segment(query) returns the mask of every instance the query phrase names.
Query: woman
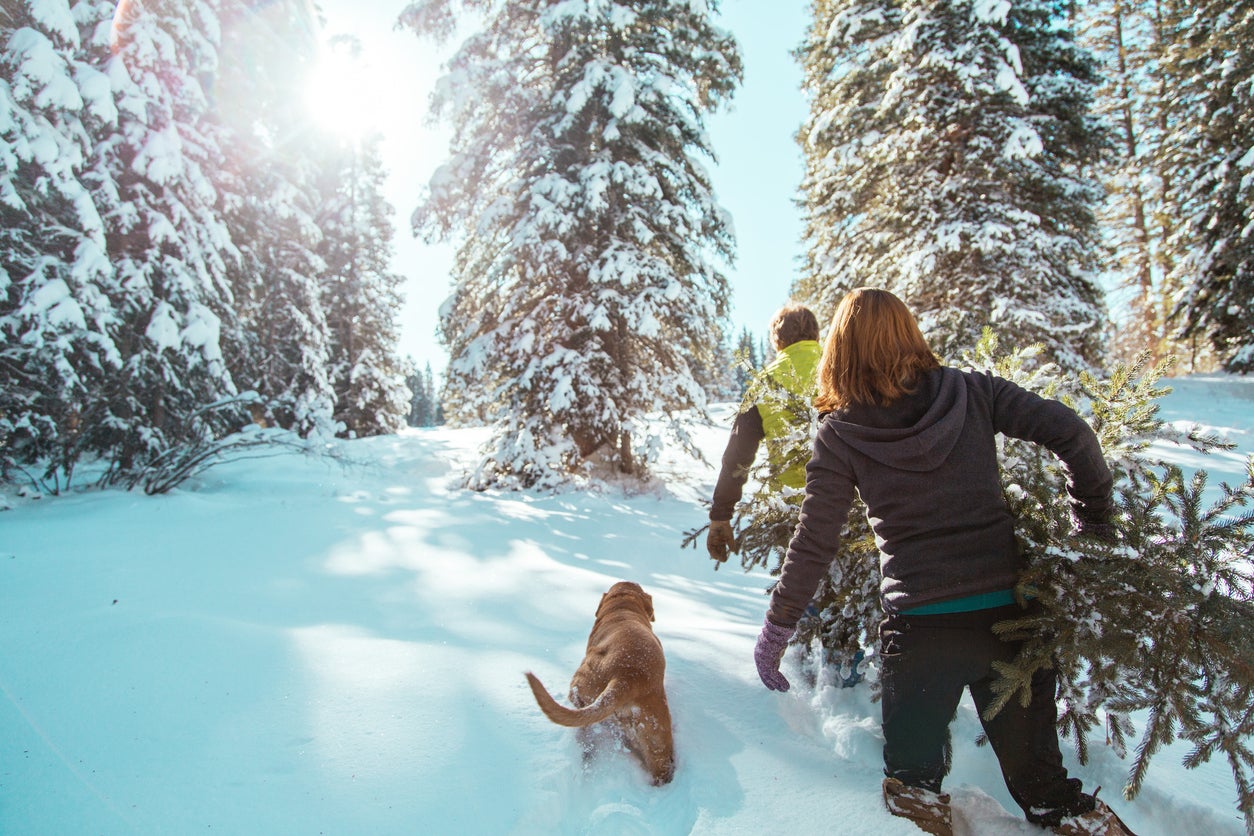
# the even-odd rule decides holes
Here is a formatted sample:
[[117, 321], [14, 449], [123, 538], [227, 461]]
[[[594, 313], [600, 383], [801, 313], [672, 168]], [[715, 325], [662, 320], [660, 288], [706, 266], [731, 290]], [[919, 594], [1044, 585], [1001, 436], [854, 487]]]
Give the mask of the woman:
[[991, 625], [1022, 614], [1013, 591], [1024, 564], [1000, 483], [995, 438], [997, 432], [1042, 444], [1060, 459], [1066, 471], [1068, 494], [1080, 534], [1109, 536], [1113, 481], [1094, 433], [1076, 413], [1057, 401], [1044, 399], [994, 375], [941, 367], [906, 306], [888, 291], [863, 287], [849, 293], [837, 308], [820, 363], [816, 405], [823, 416], [807, 470], [806, 493], [800, 517], [755, 650], [758, 672], [768, 689], [789, 689], [778, 664], [801, 616], [832, 561], [855, 490], [864, 502], [881, 554], [881, 673], [885, 771], [884, 796], [888, 809], [933, 834], [951, 834], [949, 799], [940, 789], [948, 769], [949, 727], [965, 686], [969, 688], [1010, 792], [1030, 821], [1064, 834], [1131, 834], [1114, 813], [1065, 773], [1056, 736], [1055, 671], [1043, 669], [1034, 676], [1029, 706], [1013, 700], [989, 721], [982, 714], [993, 698], [994, 662], [1011, 662], [1020, 646], [996, 637]]

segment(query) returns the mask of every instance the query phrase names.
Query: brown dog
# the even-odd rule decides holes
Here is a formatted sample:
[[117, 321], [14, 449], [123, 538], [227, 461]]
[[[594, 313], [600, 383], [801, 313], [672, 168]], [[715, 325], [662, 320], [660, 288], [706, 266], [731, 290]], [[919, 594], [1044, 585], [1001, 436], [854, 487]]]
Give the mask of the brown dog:
[[674, 773], [674, 749], [670, 714], [663, 683], [665, 663], [662, 647], [651, 626], [654, 616], [652, 598], [635, 582], [617, 582], [601, 597], [583, 661], [571, 679], [569, 697], [574, 709], [559, 705], [530, 671], [525, 674], [536, 699], [547, 718], [560, 725], [579, 728], [585, 751], [594, 742], [586, 727], [605, 720], [615, 723], [626, 745], [641, 760], [656, 786], [670, 782]]

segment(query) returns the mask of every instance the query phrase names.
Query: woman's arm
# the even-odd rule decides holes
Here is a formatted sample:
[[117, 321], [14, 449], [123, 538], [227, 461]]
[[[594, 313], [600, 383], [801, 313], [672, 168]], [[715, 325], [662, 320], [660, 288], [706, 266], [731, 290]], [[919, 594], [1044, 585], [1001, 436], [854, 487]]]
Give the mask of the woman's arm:
[[1086, 421], [1073, 410], [1057, 400], [1043, 398], [999, 377], [989, 375], [993, 384], [994, 402], [993, 417], [995, 430], [1008, 436], [1028, 440], [1046, 447], [1062, 462], [1066, 476], [1066, 487], [1076, 519], [1084, 523], [1099, 524], [1107, 521], [1113, 506], [1113, 478], [1096, 435]]
[[852, 475], [826, 441], [839, 443], [833, 431], [821, 427], [815, 441], [812, 457], [807, 467], [806, 494], [802, 505], [799, 524], [790, 543], [779, 581], [772, 593], [767, 618], [771, 622], [785, 628], [795, 627], [814, 595], [823, 576], [827, 571], [840, 545], [840, 536], [855, 495], [855, 485]]

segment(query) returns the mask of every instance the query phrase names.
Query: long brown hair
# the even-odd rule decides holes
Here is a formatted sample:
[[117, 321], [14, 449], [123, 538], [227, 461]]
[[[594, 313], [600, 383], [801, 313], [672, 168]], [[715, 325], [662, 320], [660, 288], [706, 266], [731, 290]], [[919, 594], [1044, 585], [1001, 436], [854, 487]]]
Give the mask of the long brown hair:
[[838, 305], [827, 337], [818, 372], [818, 394], [814, 403], [820, 412], [831, 412], [855, 404], [886, 405], [911, 390], [920, 372], [939, 367], [939, 363], [926, 342], [913, 315], [899, 298], [884, 289], [862, 287], [850, 291]]

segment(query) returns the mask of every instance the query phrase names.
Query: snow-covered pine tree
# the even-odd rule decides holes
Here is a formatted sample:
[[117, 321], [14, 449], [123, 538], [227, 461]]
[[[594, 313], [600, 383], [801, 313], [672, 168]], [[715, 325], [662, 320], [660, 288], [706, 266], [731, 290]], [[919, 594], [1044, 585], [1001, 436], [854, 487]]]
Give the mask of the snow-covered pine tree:
[[847, 289], [861, 285], [885, 286], [904, 299], [919, 316], [924, 332], [941, 354], [955, 355], [971, 347], [984, 324], [1045, 344], [1047, 355], [1069, 369], [1088, 369], [1101, 361], [1104, 305], [1094, 279], [1096, 232], [1093, 212], [1102, 194], [1088, 171], [1106, 146], [1105, 135], [1090, 110], [1094, 63], [1074, 42], [1066, 25], [1073, 4], [1034, 0], [1012, 3], [987, 0], [905, 0], [901, 2], [818, 2], [814, 27], [801, 51], [812, 111], [800, 135], [808, 165], [803, 190], [810, 255], [794, 294], [826, 318]]
[[223, 54], [230, 57], [219, 66], [213, 83], [216, 116], [228, 127], [224, 164], [214, 174], [225, 217], [242, 257], [230, 276], [237, 322], [227, 349], [232, 372], [240, 388], [257, 393], [254, 417], [265, 424], [295, 430], [303, 436], [333, 434], [335, 397], [330, 374], [330, 333], [323, 304], [321, 278], [327, 268], [317, 251], [321, 237], [316, 218], [319, 209], [320, 137], [303, 108], [303, 88], [316, 55], [318, 31], [311, 7], [302, 0], [284, 0], [261, 4], [238, 0], [221, 0]]
[[878, 145], [888, 124], [886, 95], [888, 80], [894, 69], [893, 47], [901, 29], [901, 0], [814, 0], [812, 22], [797, 53], [803, 68], [803, 89], [810, 102], [809, 114], [796, 138], [804, 153], [805, 171], [800, 191], [806, 248], [804, 268], [793, 289], [794, 297], [805, 301], [825, 325], [848, 290], [865, 283], [882, 251], [884, 234], [877, 234], [880, 220], [869, 215], [892, 172], [885, 169], [885, 151]]
[[1208, 339], [1228, 371], [1247, 373], [1254, 369], [1254, 221], [1254, 113], [1254, 2], [1216, 2], [1211, 0], [1193, 5], [1176, 18], [1177, 48], [1173, 50], [1165, 72], [1180, 86], [1176, 93], [1186, 104], [1185, 116], [1173, 125], [1173, 177], [1189, 190], [1182, 202], [1185, 222], [1181, 233], [1190, 252], [1177, 266], [1182, 290], [1177, 305], [1184, 335], [1201, 334]]
[[419, 370], [412, 357], [406, 357], [404, 363], [406, 370], [405, 383], [410, 392], [410, 397], [406, 421], [407, 425], [413, 427], [422, 427], [435, 426], [442, 422], [439, 414], [438, 393], [436, 389], [430, 363], [427, 363], [424, 370]]
[[1115, 139], [1115, 150], [1101, 171], [1108, 196], [1099, 211], [1100, 228], [1107, 250], [1102, 259], [1107, 284], [1113, 289], [1110, 343], [1111, 355], [1127, 363], [1147, 350], [1154, 364], [1173, 352], [1172, 327], [1167, 320], [1173, 295], [1168, 284], [1174, 255], [1171, 250], [1175, 216], [1166, 210], [1170, 180], [1159, 168], [1164, 156], [1162, 125], [1169, 123], [1173, 98], [1165, 94], [1163, 74], [1159, 71], [1164, 53], [1161, 0], [1096, 0], [1078, 5], [1080, 41], [1105, 69], [1096, 94], [1096, 112], [1107, 119]]
[[405, 423], [409, 394], [405, 387], [403, 369], [396, 353], [402, 277], [390, 271], [393, 208], [382, 195], [385, 174], [379, 152], [379, 136], [341, 143], [324, 167], [320, 185], [323, 196], [317, 220], [322, 234], [318, 252], [327, 266], [322, 278], [323, 303], [331, 336], [332, 380], [336, 398], [335, 420], [350, 434], [359, 437], [397, 432]]
[[731, 345], [732, 333], [728, 330], [722, 329], [719, 341], [707, 355], [691, 359], [690, 364], [693, 377], [703, 390], [707, 401], [725, 401], [739, 398], [740, 390], [737, 384], [737, 360]]
[[[115, 314], [109, 332], [121, 358], [121, 373], [108, 375], [102, 395], [87, 406], [81, 421], [86, 444], [110, 460], [106, 480], [138, 484], [148, 469], [175, 449], [203, 444], [241, 425], [243, 416], [230, 406], [236, 391], [220, 350], [220, 314], [231, 306], [227, 269], [236, 252], [217, 207], [217, 193], [208, 174], [222, 164], [220, 137], [202, 81], [217, 69], [219, 24], [213, 1], [129, 0], [118, 9], [110, 44], [94, 43], [117, 89], [118, 124], [99, 133], [95, 150], [108, 178], [92, 184], [104, 223], [115, 280], [109, 291]], [[96, 30], [97, 39], [109, 30]]]
[[104, 227], [83, 174], [91, 153], [94, 124], [114, 124], [117, 114], [108, 77], [83, 60], [79, 20], [89, 30], [108, 20], [98, 5], [82, 4], [78, 21], [66, 0], [17, 0], [0, 12], [0, 481], [9, 478], [18, 467], [46, 489], [56, 490], [70, 476], [81, 453], [79, 429], [86, 400], [101, 388], [103, 375], [116, 372], [121, 361], [111, 339], [112, 305], [105, 291], [111, 273], [105, 251]]
[[738, 337], [734, 354], [736, 364], [734, 368], [735, 396], [740, 399], [746, 393], [758, 370], [765, 365], [765, 348], [761, 341], [755, 339], [752, 332], [745, 326]]
[[434, 110], [453, 126], [452, 157], [433, 177], [427, 199], [415, 214], [415, 228], [433, 238], [464, 233], [454, 270], [454, 288], [441, 313], [441, 331], [451, 354], [444, 403], [452, 421], [492, 420], [497, 426], [472, 485], [549, 486], [583, 473], [597, 458], [627, 473], [641, 473], [658, 450], [646, 416], [702, 406], [705, 398], [694, 372], [720, 343], [728, 296], [726, 279], [713, 259], [730, 259], [733, 238], [727, 216], [715, 199], [701, 157], [711, 155], [703, 117], [730, 96], [742, 73], [736, 44], [711, 20], [717, 3], [644, 0], [629, 5], [583, 0], [524, 0], [507, 4], [477, 0], [416, 0], [401, 20], [420, 34], [446, 34], [460, 13], [476, 14], [479, 28], [460, 46], [435, 97]]

